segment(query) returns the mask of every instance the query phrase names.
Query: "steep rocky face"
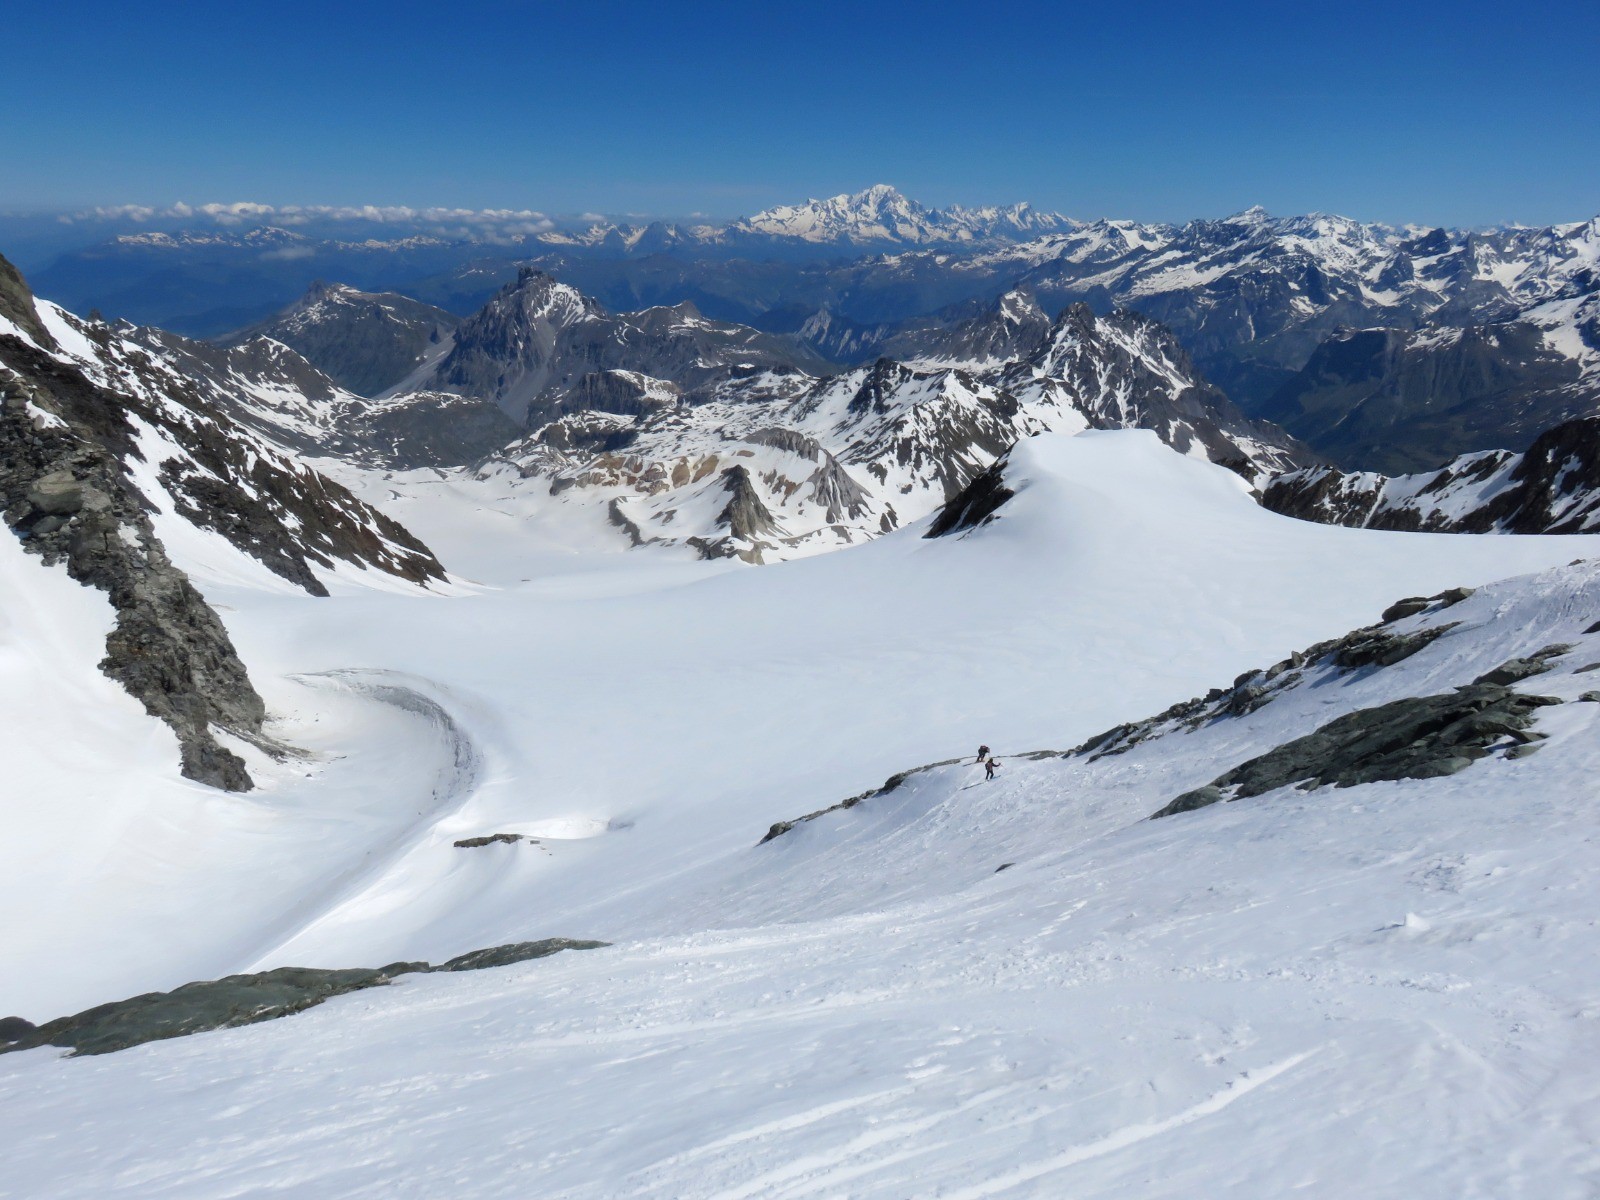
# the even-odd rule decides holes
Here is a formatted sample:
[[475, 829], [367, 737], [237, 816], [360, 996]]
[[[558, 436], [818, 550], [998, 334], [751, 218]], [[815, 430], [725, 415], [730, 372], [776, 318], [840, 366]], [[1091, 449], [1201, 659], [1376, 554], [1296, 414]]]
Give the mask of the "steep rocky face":
[[1600, 416], [1567, 422], [1539, 435], [1525, 452], [1492, 451], [1463, 455], [1437, 471], [1392, 477], [1369, 472], [1345, 473], [1331, 467], [1290, 472], [1273, 480], [1263, 491], [1262, 505], [1285, 515], [1330, 524], [1407, 531], [1532, 534], [1589, 532], [1600, 524]]
[[36, 310], [33, 296], [22, 276], [8, 260], [0, 256], [0, 319], [10, 322], [37, 345], [50, 349], [56, 349], [55, 341], [42, 324]]
[[[515, 420], [524, 420], [530, 404], [556, 381], [560, 355], [558, 344], [567, 328], [599, 318], [600, 309], [571, 288], [535, 271], [522, 271], [515, 283], [501, 290], [487, 305], [458, 328], [452, 349], [420, 383], [421, 387], [491, 400]], [[564, 382], [573, 382], [570, 370]]]
[[223, 346], [241, 346], [264, 337], [292, 348], [336, 384], [360, 396], [377, 396], [395, 386], [429, 362], [444, 356], [460, 318], [444, 310], [392, 292], [368, 293], [342, 284], [316, 281], [302, 298], [266, 320], [219, 340]]
[[73, 579], [107, 593], [116, 616], [100, 667], [178, 735], [184, 776], [226, 790], [244, 791], [253, 786], [242, 759], [216, 740], [216, 728], [259, 742], [265, 709], [223, 625], [185, 575], [169, 561], [146, 513], [147, 501], [130, 482], [121, 463], [137, 453], [134, 430], [120, 409], [105, 402], [81, 375], [17, 339], [0, 337], [0, 503], [9, 531], [47, 565], [64, 564]]
[[117, 617], [101, 667], [178, 734], [186, 776], [238, 791], [251, 786], [243, 762], [215, 738], [218, 728], [262, 745], [263, 706], [223, 626], [181, 569], [171, 562], [156, 530], [157, 520], [183, 520], [215, 533], [231, 548], [318, 596], [327, 592], [316, 571], [355, 567], [380, 570], [417, 583], [444, 578], [439, 562], [412, 535], [331, 481], [278, 453], [220, 412], [194, 383], [107, 325], [78, 320], [52, 307], [35, 305], [23, 294], [47, 340], [37, 341], [13, 318], [0, 328], [0, 504], [8, 528], [48, 564], [63, 564], [74, 579], [107, 592]]
[[699, 391], [748, 369], [797, 370], [824, 366], [820, 359], [782, 339], [749, 328], [706, 320], [691, 303], [613, 315], [571, 288], [537, 271], [523, 270], [516, 283], [509, 285], [457, 330], [452, 350], [418, 387], [492, 401], [511, 417], [533, 427], [581, 406], [586, 392], [604, 385], [602, 381], [585, 382], [591, 375], [623, 370], [664, 381], [686, 392]]
[[162, 331], [118, 323], [115, 340], [131, 342], [149, 352], [150, 367], [164, 369], [168, 389], [189, 388], [200, 403], [264, 437], [274, 445], [301, 454], [338, 457], [366, 466], [400, 470], [473, 464], [516, 438], [522, 429], [491, 403], [450, 393], [420, 392], [372, 401], [340, 387], [292, 348], [262, 336], [226, 348]]
[[1581, 357], [1567, 354], [1530, 320], [1493, 325], [1414, 332], [1392, 329], [1367, 329], [1339, 333], [1319, 346], [1303, 369], [1285, 384], [1258, 410], [1346, 469], [1411, 471], [1462, 453], [1494, 447], [1522, 450], [1544, 427], [1600, 409], [1600, 371], [1586, 371]]
[[998, 510], [1014, 497], [1015, 491], [1005, 480], [1006, 460], [1003, 456], [975, 478], [940, 509], [924, 536], [928, 538], [942, 537], [978, 527], [988, 522]]

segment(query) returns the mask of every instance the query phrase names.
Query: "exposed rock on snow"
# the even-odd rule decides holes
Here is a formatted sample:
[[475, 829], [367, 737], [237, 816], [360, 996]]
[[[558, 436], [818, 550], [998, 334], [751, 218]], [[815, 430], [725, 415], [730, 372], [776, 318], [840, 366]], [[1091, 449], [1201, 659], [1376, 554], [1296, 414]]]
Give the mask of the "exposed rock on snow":
[[1551, 671], [1554, 665], [1552, 661], [1569, 653], [1575, 648], [1566, 642], [1547, 646], [1525, 657], [1512, 658], [1473, 680], [1474, 684], [1505, 686]]
[[[259, 743], [265, 708], [223, 625], [182, 571], [172, 565], [145, 512], [147, 500], [127, 479], [120, 456], [133, 453], [132, 432], [119, 408], [106, 404], [81, 375], [21, 341], [0, 336], [0, 362], [30, 374], [0, 377], [0, 504], [8, 527], [48, 565], [62, 562], [73, 579], [106, 592], [117, 617], [100, 667], [178, 734], [184, 776], [235, 792], [253, 786], [242, 759], [215, 738], [213, 726]], [[43, 411], [56, 419], [40, 428], [33, 414]]]
[[513, 844], [526, 840], [524, 834], [498, 833], [497, 834], [478, 836], [458, 840], [453, 843], [454, 848], [478, 848], [495, 844]]
[[998, 510], [1016, 494], [1005, 482], [1006, 459], [1002, 457], [978, 475], [940, 509], [924, 536], [930, 538], [943, 536], [977, 527], [993, 519]]
[[1496, 683], [1475, 683], [1446, 694], [1408, 698], [1342, 715], [1310, 734], [1286, 743], [1221, 775], [1209, 785], [1187, 792], [1152, 814], [1153, 819], [1202, 808], [1220, 801], [1255, 796], [1296, 783], [1305, 789], [1324, 786], [1348, 787], [1371, 782], [1430, 778], [1457, 773], [1488, 754], [1493, 745], [1509, 738], [1520, 746], [1532, 737], [1528, 732], [1540, 707], [1562, 703], [1558, 697], [1524, 695]]
[[0, 1054], [46, 1046], [70, 1048], [74, 1056], [104, 1054], [146, 1043], [210, 1030], [240, 1026], [293, 1015], [344, 993], [385, 985], [405, 974], [482, 970], [542, 958], [562, 951], [602, 948], [605, 942], [555, 938], [492, 947], [459, 956], [434, 967], [425, 962], [397, 962], [380, 968], [324, 969], [289, 967], [186, 984], [169, 992], [151, 993], [99, 1006], [36, 1026], [17, 1017], [0, 1020]]
[[26, 393], [50, 397], [46, 405], [82, 439], [93, 441], [111, 454], [148, 502], [161, 511], [164, 500], [188, 522], [218, 533], [240, 551], [316, 595], [326, 591], [315, 570], [334, 570], [337, 563], [381, 571], [418, 584], [445, 578], [432, 552], [399, 524], [353, 496], [346, 488], [296, 461], [237, 424], [204, 385], [114, 329], [85, 322], [54, 308], [48, 310], [63, 337], [71, 336], [72, 354], [53, 354], [18, 338], [0, 338], [0, 365]]
[[1461, 456], [1437, 471], [1393, 477], [1364, 472], [1347, 474], [1331, 467], [1302, 469], [1274, 478], [1263, 491], [1262, 504], [1285, 515], [1332, 524], [1407, 531], [1526, 534], [1587, 532], [1600, 524], [1600, 417], [1585, 417], [1541, 432], [1525, 452], [1485, 451]]
[[[47, 342], [33, 341], [15, 319], [0, 329], [0, 500], [6, 523], [46, 564], [64, 563], [72, 578], [107, 592], [117, 616], [101, 668], [179, 735], [185, 776], [233, 791], [252, 786], [243, 761], [216, 739], [213, 726], [270, 749], [260, 734], [266, 710], [224, 628], [184, 572], [172, 563], [152, 517], [186, 524], [219, 535], [225, 545], [317, 596], [328, 592], [313, 567], [333, 570], [336, 563], [377, 569], [418, 584], [443, 579], [443, 570], [428, 549], [392, 520], [358, 500], [348, 490], [271, 449], [200, 398], [191, 381], [104, 326], [79, 321], [56, 308], [34, 306], [35, 325], [50, 331]], [[14, 306], [29, 298], [19, 276], [1, 259]]]
[[797, 826], [834, 813], [850, 809], [863, 802], [893, 793], [911, 778], [924, 773], [963, 763], [966, 759], [948, 759], [899, 772], [889, 777], [881, 786], [848, 798], [837, 803], [790, 820], [782, 821], [773, 824], [757, 845], [764, 844], [792, 830]]

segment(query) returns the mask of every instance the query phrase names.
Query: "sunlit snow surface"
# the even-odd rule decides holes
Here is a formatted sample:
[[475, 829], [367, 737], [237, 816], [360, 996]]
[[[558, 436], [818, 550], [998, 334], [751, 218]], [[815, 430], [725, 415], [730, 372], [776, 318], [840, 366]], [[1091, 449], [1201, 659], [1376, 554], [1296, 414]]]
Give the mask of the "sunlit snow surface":
[[[8, 914], [0, 1008], [38, 1019], [150, 988], [272, 964], [369, 965], [548, 935], [607, 939], [616, 946], [473, 975], [411, 978], [281, 1021], [69, 1061], [45, 1049], [0, 1058], [0, 1196], [982, 1197], [1586, 1196], [1600, 1161], [1600, 940], [1594, 927], [1596, 704], [1542, 710], [1539, 754], [1487, 760], [1450, 779], [1265, 796], [1153, 823], [1140, 820], [1180, 792], [1350, 709], [1449, 686], [1551, 641], [1580, 643], [1558, 670], [1521, 687], [1571, 699], [1600, 680], [1575, 668], [1600, 658], [1600, 595], [1590, 538], [1395, 535], [1300, 523], [1260, 510], [1226, 471], [1172, 453], [1146, 432], [1032, 438], [1013, 454], [1019, 493], [994, 524], [961, 538], [922, 540], [918, 526], [848, 551], [771, 567], [711, 566], [661, 552], [617, 552], [614, 532], [568, 525], [529, 497], [420, 477], [366, 483], [463, 578], [446, 597], [343, 586], [327, 601], [257, 588], [218, 561], [197, 570], [279, 718], [276, 734], [318, 755], [276, 766], [252, 759], [260, 791], [229, 797], [179, 781], [159, 727], [113, 789], [102, 774], [126, 749], [85, 736], [80, 760], [39, 760], [51, 718], [14, 746], [38, 792], [10, 805], [0, 878]], [[1154, 742], [1116, 760], [1013, 760], [990, 785], [970, 766], [946, 768], [757, 848], [766, 827], [872, 788], [891, 772], [976, 751], [1063, 748], [1377, 617], [1394, 598], [1551, 568], [1487, 590], [1437, 618], [1460, 626], [1400, 666], [1348, 680], [1313, 681], [1238, 723]], [[52, 611], [7, 609], [6, 661], [48, 697], [83, 683], [104, 627]], [[25, 665], [36, 629], [85, 641], [73, 674]], [[88, 700], [128, 739], [140, 721], [106, 687]], [[501, 831], [538, 841], [456, 850], [455, 839]], [[46, 570], [19, 555], [0, 564], [24, 588]]]

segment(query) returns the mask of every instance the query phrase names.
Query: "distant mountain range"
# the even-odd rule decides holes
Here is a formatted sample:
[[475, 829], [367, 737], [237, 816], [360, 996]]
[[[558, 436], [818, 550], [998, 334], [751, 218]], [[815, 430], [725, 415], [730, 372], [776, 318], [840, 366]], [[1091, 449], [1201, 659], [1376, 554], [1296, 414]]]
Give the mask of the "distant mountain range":
[[[265, 333], [306, 354], [339, 385], [372, 397], [400, 386], [489, 396], [511, 414], [541, 389], [544, 351], [532, 343], [508, 358], [486, 305], [530, 268], [576, 290], [598, 314], [655, 313], [631, 322], [612, 315], [611, 351], [591, 328], [574, 335], [597, 355], [567, 382], [575, 387], [596, 367], [680, 381], [630, 362], [638, 339], [660, 342], [662, 323], [695, 321], [711, 374], [736, 361], [818, 375], [887, 357], [913, 365], [986, 370], [1027, 356], [1059, 314], [1080, 301], [1099, 314], [1130, 308], [1167, 326], [1198, 372], [1251, 415], [1274, 422], [1341, 468], [1406, 473], [1433, 467], [1457, 454], [1492, 448], [1522, 451], [1544, 428], [1600, 410], [1600, 337], [1595, 316], [1600, 219], [1566, 225], [1472, 230], [1398, 228], [1321, 215], [1278, 218], [1254, 208], [1227, 218], [1171, 225], [1112, 220], [1082, 222], [1027, 207], [930, 209], [881, 185], [718, 224], [597, 222], [581, 229], [548, 229], [499, 243], [417, 236], [338, 242], [271, 228], [135, 233], [61, 259], [38, 275], [40, 292], [76, 308], [236, 344]], [[338, 321], [335, 342], [317, 347], [303, 309], [362, 303], [366, 322]], [[505, 358], [510, 374], [488, 388], [484, 374]], [[462, 319], [475, 324], [451, 346], [446, 337]], [[318, 278], [342, 282], [303, 296]]]

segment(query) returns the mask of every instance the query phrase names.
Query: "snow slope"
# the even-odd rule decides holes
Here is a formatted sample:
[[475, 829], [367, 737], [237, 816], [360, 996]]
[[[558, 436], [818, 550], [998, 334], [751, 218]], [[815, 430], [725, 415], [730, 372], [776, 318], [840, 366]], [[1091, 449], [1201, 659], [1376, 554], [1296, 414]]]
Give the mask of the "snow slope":
[[[1600, 705], [1576, 702], [1600, 653], [1600, 582], [1589, 538], [1401, 535], [1298, 523], [1261, 510], [1222, 469], [1174, 454], [1146, 432], [1032, 438], [1012, 454], [1015, 496], [995, 522], [960, 538], [920, 540], [911, 529], [850, 551], [752, 572], [646, 552], [598, 558], [558, 546], [508, 563], [500, 514], [450, 480], [395, 502], [395, 512], [439, 544], [508, 571], [472, 596], [229, 596], [231, 627], [248, 657], [281, 671], [380, 666], [406, 675], [341, 677], [354, 685], [423, 691], [436, 735], [366, 729], [322, 692], [303, 692], [303, 712], [356, 774], [415, 747], [439, 809], [417, 813], [272, 949], [239, 939], [240, 958], [349, 965], [442, 954], [521, 936], [600, 936], [619, 945], [475, 975], [414, 977], [281, 1021], [67, 1062], [42, 1049], [0, 1059], [6, 1187], [25, 1196], [944, 1196], [1589, 1196], [1600, 1124], [1600, 955], [1588, 899], [1600, 877], [1590, 802]], [[1149, 823], [1142, 817], [1248, 756], [1362, 706], [1449, 687], [1557, 641], [1576, 648], [1522, 688], [1570, 701], [1541, 711], [1538, 754], [1489, 758], [1450, 778], [1266, 795]], [[1246, 718], [1155, 738], [1116, 758], [1011, 759], [1013, 752], [1065, 746], [1363, 622], [1398, 596], [1542, 568], [1392, 628], [1455, 627], [1396, 666], [1341, 674], [1319, 666]], [[971, 752], [982, 738], [1011, 760], [995, 784], [953, 765], [756, 846], [767, 826], [864, 790], [892, 771]], [[35, 1014], [171, 980], [102, 972], [91, 963], [28, 1003]], [[257, 841], [219, 820], [206, 851], [251, 886]], [[70, 898], [9, 862], [0, 876], [46, 925]], [[141, 858], [153, 892], [187, 891], [182, 862]], [[122, 934], [138, 944], [150, 898], [120, 884]], [[225, 891], [213, 880], [185, 914], [197, 946]], [[498, 830], [538, 834], [540, 842], [456, 850], [451, 839]], [[43, 964], [9, 960], [6, 985], [15, 1000]], [[263, 805], [288, 830], [296, 818], [264, 788]]]
[[[369, 482], [402, 493], [387, 510], [431, 539], [448, 539], [450, 559], [483, 585], [450, 597], [348, 588], [313, 604], [283, 589], [266, 590], [171, 551], [205, 583], [275, 715], [274, 736], [319, 753], [315, 759], [251, 763], [259, 791], [201, 821], [212, 799], [171, 810], [172, 830], [153, 812], [151, 842], [76, 848], [48, 812], [6, 851], [5, 888], [36, 912], [27, 945], [8, 957], [0, 1006], [36, 1018], [124, 993], [267, 962], [331, 965], [446, 955], [524, 936], [619, 937], [700, 925], [704, 915], [674, 915], [678, 881], [742, 851], [771, 823], [860, 791], [901, 767], [953, 756], [986, 739], [1004, 749], [1068, 745], [1109, 724], [1143, 715], [1304, 644], [1371, 620], [1395, 595], [1482, 581], [1585, 554], [1589, 538], [1475, 538], [1386, 534], [1298, 523], [1260, 510], [1229, 472], [1174, 454], [1145, 432], [1031, 438], [1012, 455], [1021, 493], [983, 538], [921, 540], [919, 526], [861, 548], [758, 572], [697, 563], [658, 550], [595, 555], [586, 526], [536, 535], [538, 549], [508, 550], [508, 529], [539, 530], [539, 498], [449, 479]], [[436, 799], [437, 763], [458, 753], [416, 714], [328, 693], [324, 672], [393, 671], [444, 709], [483, 762], [475, 788]], [[473, 854], [454, 849], [454, 839], [496, 832], [537, 832], [552, 820], [581, 823], [604, 834]], [[309, 878], [345, 877], [360, 866], [360, 884], [303, 904]], [[177, 906], [191, 913], [181, 945], [153, 917]], [[103, 879], [115, 911], [83, 899], [86, 882]], [[80, 951], [116, 943], [121, 970]], [[85, 788], [81, 822], [106, 802]]]

